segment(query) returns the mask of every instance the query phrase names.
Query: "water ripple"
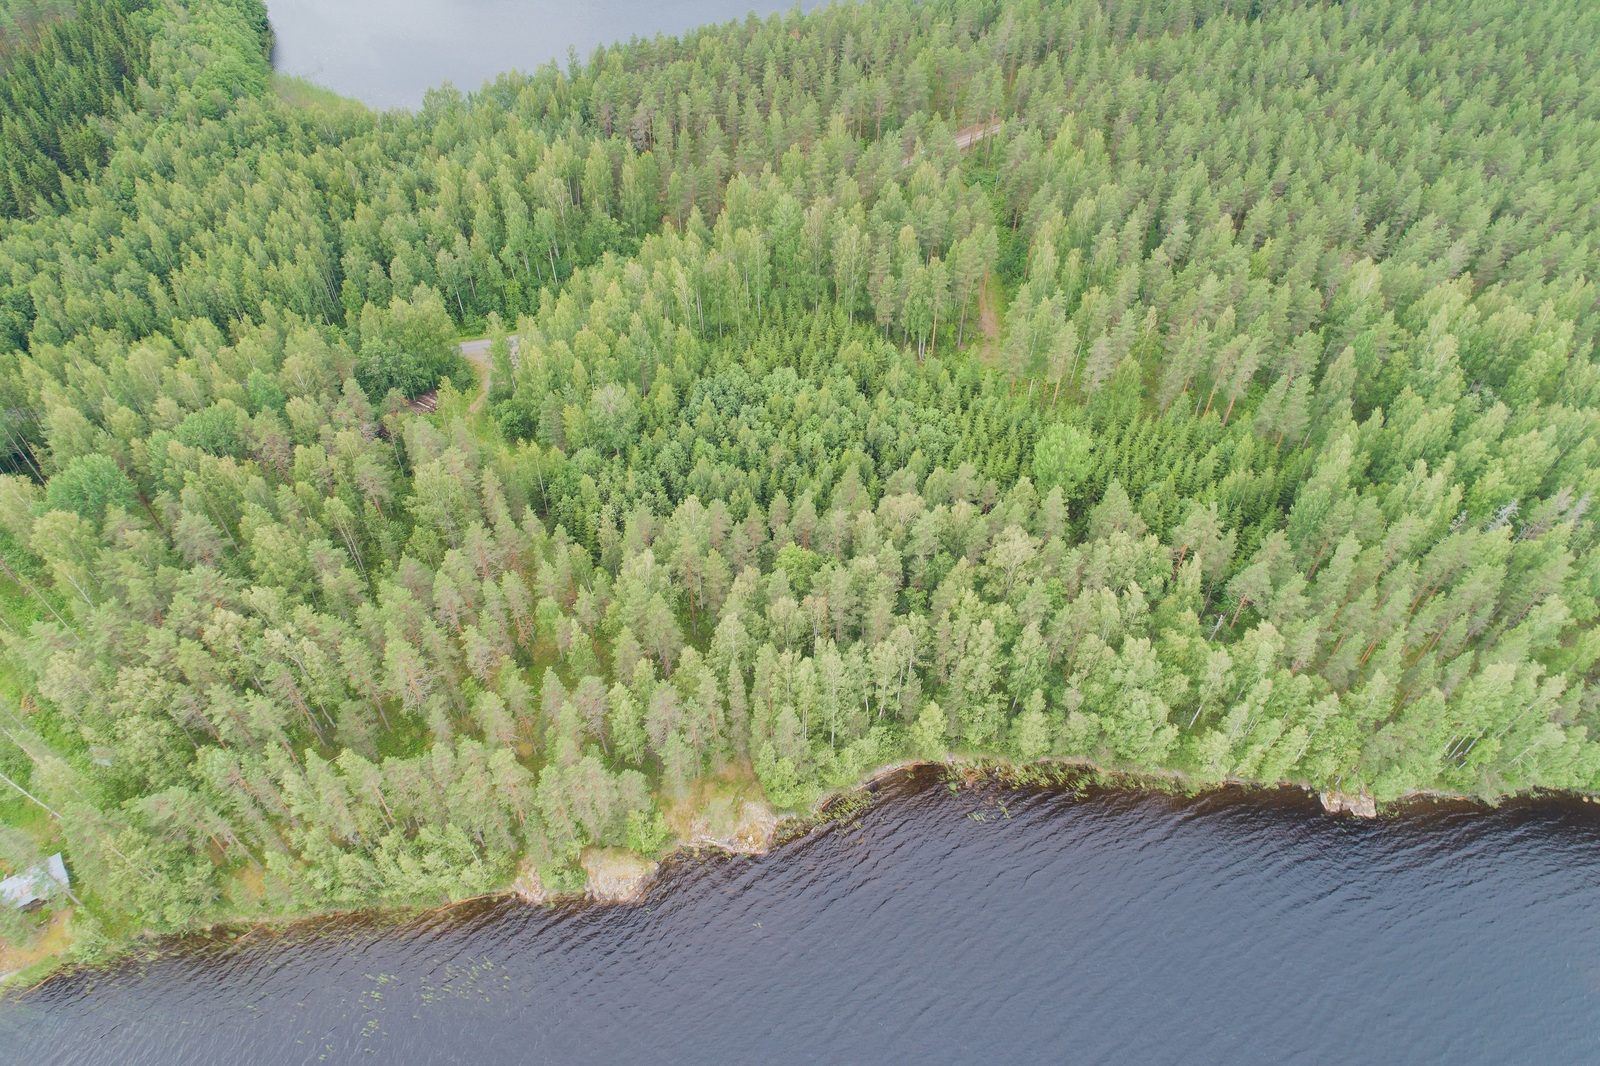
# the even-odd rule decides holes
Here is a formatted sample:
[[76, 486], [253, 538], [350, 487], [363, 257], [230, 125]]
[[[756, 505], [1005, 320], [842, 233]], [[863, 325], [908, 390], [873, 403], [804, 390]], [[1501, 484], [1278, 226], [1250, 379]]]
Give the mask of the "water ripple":
[[1072, 795], [981, 786], [956, 793], [926, 779], [898, 786], [850, 827], [828, 826], [763, 858], [707, 857], [675, 863], [639, 908], [534, 908], [511, 900], [469, 906], [407, 924], [342, 918], [233, 944], [227, 937], [194, 940], [107, 973], [69, 975], [0, 1006], [0, 1059], [35, 1064], [499, 1063], [722, 1062], [1057, 1062], [1596, 1061], [1600, 1050], [1593, 1019], [1600, 994], [1600, 816], [1581, 804], [1531, 800], [1490, 811], [1430, 803], [1374, 824], [1327, 819], [1302, 795], [1229, 791], [1192, 799], [1112, 791]]

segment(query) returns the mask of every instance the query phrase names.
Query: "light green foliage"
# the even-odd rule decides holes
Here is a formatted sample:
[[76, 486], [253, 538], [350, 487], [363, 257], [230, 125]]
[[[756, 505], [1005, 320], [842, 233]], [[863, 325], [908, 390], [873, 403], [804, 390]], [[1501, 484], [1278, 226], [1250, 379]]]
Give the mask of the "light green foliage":
[[240, 431], [241, 412], [232, 402], [224, 400], [219, 403], [187, 415], [174, 432], [174, 439], [191, 448], [218, 456], [244, 457], [244, 434]]
[[367, 303], [360, 316], [360, 354], [354, 368], [355, 377], [369, 396], [382, 397], [393, 388], [409, 398], [435, 386], [441, 378], [452, 373], [462, 382], [467, 381], [466, 366], [451, 346], [455, 328], [440, 295], [429, 287], [420, 284], [408, 300], [395, 295], [385, 309]]
[[270, 34], [265, 6], [260, 0], [189, 0], [172, 43], [198, 66], [186, 87], [198, 103], [202, 114], [209, 118], [220, 118], [237, 97], [261, 96], [270, 86], [270, 69], [261, 62], [263, 54], [270, 56]]
[[660, 811], [650, 812], [635, 809], [628, 812], [627, 821], [626, 846], [642, 855], [651, 856], [659, 854], [671, 839], [671, 833]]
[[1059, 422], [1041, 436], [1035, 448], [1033, 459], [1033, 475], [1038, 485], [1045, 490], [1059, 487], [1068, 501], [1079, 497], [1081, 489], [1092, 476], [1095, 469], [1094, 441], [1091, 435], [1071, 425]]
[[69, 950], [74, 963], [92, 966], [104, 962], [110, 953], [111, 943], [100, 921], [93, 914], [86, 911], [79, 911], [74, 914], [71, 929], [72, 939]]
[[921, 710], [911, 728], [911, 740], [916, 753], [925, 758], [936, 758], [948, 750], [948, 718], [938, 704], [930, 701]]
[[1022, 761], [1031, 763], [1048, 755], [1052, 747], [1051, 724], [1045, 713], [1045, 701], [1042, 691], [1035, 690], [1029, 698], [1022, 712], [1017, 716], [1012, 725], [1014, 753]]
[[104, 455], [77, 456], [50, 479], [45, 492], [45, 506], [51, 510], [72, 512], [91, 522], [98, 522], [110, 507], [130, 508], [136, 503], [134, 486], [114, 460]]

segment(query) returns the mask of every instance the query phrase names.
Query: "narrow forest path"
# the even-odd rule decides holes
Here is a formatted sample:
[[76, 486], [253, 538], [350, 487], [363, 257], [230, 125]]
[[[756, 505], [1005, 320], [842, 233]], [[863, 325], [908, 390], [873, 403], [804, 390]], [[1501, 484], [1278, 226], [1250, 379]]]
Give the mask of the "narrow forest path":
[[[965, 151], [973, 145], [997, 132], [1001, 127], [1002, 123], [1000, 119], [993, 119], [986, 122], [969, 126], [957, 131], [955, 140], [958, 150]], [[915, 159], [918, 153], [913, 149], [907, 153], [904, 162], [908, 165]]]
[[957, 133], [955, 138], [958, 149], [965, 150], [981, 140], [993, 134], [999, 130], [1002, 123], [1001, 119], [996, 118], [989, 121], [964, 128]]
[[1002, 307], [1003, 299], [1000, 279], [992, 270], [984, 281], [979, 294], [976, 338], [973, 342], [975, 356], [982, 365], [995, 366], [999, 364]]
[[[488, 353], [493, 341], [486, 337], [462, 341], [459, 346], [460, 353], [473, 367], [479, 379], [480, 385], [479, 391], [469, 408], [469, 413], [476, 414], [485, 409], [492, 382], [492, 361]], [[514, 354], [517, 349], [519, 339], [518, 335], [509, 335], [508, 338]]]
[[989, 344], [998, 341], [1000, 333], [999, 315], [996, 306], [996, 300], [991, 290], [1000, 284], [998, 278], [991, 272], [980, 292], [979, 313], [979, 323], [981, 334]]

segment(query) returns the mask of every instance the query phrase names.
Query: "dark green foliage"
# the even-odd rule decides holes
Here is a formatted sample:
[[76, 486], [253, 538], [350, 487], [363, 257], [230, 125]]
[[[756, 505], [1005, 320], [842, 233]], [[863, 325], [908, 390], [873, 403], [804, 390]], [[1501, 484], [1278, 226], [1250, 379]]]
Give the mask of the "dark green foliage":
[[71, 15], [74, 9], [73, 0], [8, 0], [0, 5], [0, 74], [5, 70], [11, 57], [34, 41], [41, 30], [58, 20]]
[[63, 202], [63, 178], [82, 179], [103, 164], [110, 133], [103, 119], [130, 96], [134, 86], [147, 70], [150, 44], [148, 34], [135, 13], [145, 6], [141, 0], [76, 0], [68, 17], [47, 18], [48, 9], [29, 10], [14, 35], [3, 43], [4, 57], [0, 72], [0, 207], [0, 217], [38, 213]]

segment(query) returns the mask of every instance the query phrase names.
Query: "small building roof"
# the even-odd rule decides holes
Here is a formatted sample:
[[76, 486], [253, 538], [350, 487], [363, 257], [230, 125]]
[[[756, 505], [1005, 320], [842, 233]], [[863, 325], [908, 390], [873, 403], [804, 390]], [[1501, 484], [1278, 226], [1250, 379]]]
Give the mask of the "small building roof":
[[62, 855], [58, 852], [47, 859], [44, 863], [0, 881], [0, 902], [15, 908], [24, 909], [48, 900], [57, 887], [64, 889], [70, 885], [70, 879]]

